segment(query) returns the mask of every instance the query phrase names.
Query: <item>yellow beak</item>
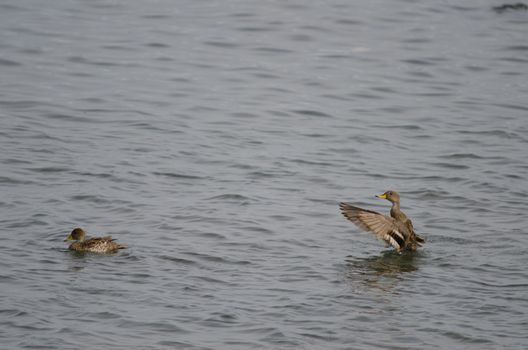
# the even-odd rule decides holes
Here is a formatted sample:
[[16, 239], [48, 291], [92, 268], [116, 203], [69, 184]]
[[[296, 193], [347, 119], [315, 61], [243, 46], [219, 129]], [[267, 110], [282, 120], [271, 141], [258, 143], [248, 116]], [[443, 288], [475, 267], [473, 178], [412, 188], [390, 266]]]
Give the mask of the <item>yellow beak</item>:
[[380, 195], [376, 195], [376, 197], [383, 199], [387, 199], [387, 195], [386, 194], [382, 194]]
[[73, 240], [73, 236], [72, 238], [71, 234], [63, 241], [69, 241]]

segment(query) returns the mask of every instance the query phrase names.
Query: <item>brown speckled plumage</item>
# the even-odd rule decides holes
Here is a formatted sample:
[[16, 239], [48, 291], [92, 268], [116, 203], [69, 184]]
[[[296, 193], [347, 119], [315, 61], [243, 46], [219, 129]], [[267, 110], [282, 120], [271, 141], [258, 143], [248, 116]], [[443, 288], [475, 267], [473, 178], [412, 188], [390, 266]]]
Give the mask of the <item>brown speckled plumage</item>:
[[76, 241], [69, 246], [69, 249], [74, 251], [81, 252], [108, 253], [117, 251], [119, 249], [124, 249], [128, 247], [123, 244], [116, 243], [114, 239], [110, 236], [90, 238], [86, 239], [84, 230], [80, 228], [75, 228], [71, 233], [65, 240], [66, 241], [72, 240]]
[[362, 229], [370, 232], [376, 235], [376, 237], [383, 240], [392, 246], [399, 252], [405, 250], [409, 250], [414, 251], [426, 241], [423, 238], [417, 235], [414, 230], [411, 220], [400, 210], [400, 198], [397, 192], [393, 191], [386, 191], [385, 193], [376, 197], [391, 201], [392, 206], [389, 217], [374, 211], [364, 209], [345, 203], [340, 203], [340, 208], [344, 216]]

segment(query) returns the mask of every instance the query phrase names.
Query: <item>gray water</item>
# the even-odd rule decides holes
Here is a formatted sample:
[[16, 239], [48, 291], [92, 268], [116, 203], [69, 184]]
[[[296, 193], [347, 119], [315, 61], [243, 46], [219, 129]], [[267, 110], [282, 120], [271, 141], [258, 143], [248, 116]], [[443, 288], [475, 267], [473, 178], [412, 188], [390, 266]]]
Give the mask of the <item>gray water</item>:
[[[0, 349], [525, 349], [528, 345], [528, 242], [528, 11], [493, 11], [498, 1], [241, 1], [132, 1], [9, 1], [0, 4]], [[343, 218], [338, 209], [339, 200], [386, 213], [391, 204], [373, 197], [389, 189], [400, 191], [403, 209], [428, 243], [417, 253], [396, 254]], [[77, 225], [94, 235], [110, 234], [131, 248], [108, 255], [72, 254], [63, 239]]]

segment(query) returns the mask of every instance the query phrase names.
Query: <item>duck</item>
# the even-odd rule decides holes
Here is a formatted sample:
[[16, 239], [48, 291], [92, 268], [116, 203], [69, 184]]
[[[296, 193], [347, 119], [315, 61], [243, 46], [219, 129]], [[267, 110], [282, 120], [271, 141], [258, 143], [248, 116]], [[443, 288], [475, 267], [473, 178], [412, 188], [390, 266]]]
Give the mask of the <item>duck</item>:
[[74, 228], [64, 241], [75, 241], [69, 247], [69, 249], [78, 252], [108, 253], [114, 252], [120, 249], [125, 249], [129, 247], [127, 245], [114, 242], [115, 240], [111, 236], [99, 237], [95, 237], [86, 239], [86, 235], [85, 231], [81, 228]]
[[349, 220], [363, 230], [374, 234], [377, 238], [382, 240], [394, 248], [399, 253], [403, 251], [415, 251], [425, 243], [425, 239], [417, 234], [414, 229], [412, 222], [400, 209], [400, 195], [395, 191], [389, 190], [380, 195], [376, 195], [377, 198], [385, 199], [391, 202], [392, 206], [390, 212], [390, 217], [374, 211], [357, 207], [345, 202], [340, 202], [340, 209], [345, 218]]

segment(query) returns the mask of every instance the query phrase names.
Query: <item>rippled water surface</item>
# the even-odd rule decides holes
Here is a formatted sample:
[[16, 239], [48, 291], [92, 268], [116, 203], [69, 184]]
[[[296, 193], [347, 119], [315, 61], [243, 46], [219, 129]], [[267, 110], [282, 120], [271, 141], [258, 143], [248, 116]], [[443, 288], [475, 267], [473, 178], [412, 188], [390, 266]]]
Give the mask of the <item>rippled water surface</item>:
[[[493, 11], [496, 1], [241, 1], [40, 1], [23, 0], [0, 3], [0, 238], [0, 347], [15, 349], [525, 349], [528, 343], [527, 201], [528, 195], [528, 10]], [[403, 208], [428, 243], [415, 253], [396, 254], [345, 220], [338, 211], [339, 200], [388, 213], [389, 203], [373, 197], [389, 188], [401, 192]], [[63, 239], [77, 225], [94, 235], [109, 234], [131, 247], [112, 255], [72, 254]]]

